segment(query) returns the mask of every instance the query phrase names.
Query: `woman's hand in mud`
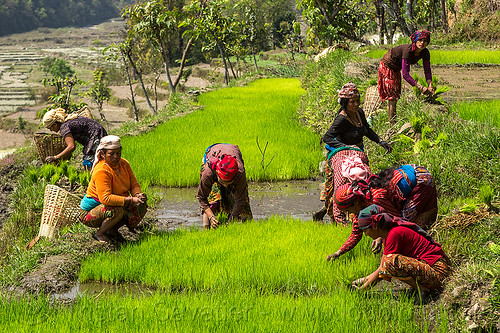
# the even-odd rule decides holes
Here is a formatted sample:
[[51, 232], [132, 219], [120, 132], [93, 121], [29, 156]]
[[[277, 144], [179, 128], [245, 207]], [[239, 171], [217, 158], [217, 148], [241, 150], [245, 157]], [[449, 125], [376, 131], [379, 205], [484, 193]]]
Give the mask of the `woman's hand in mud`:
[[215, 229], [218, 227], [219, 223], [219, 222], [216, 218], [214, 214], [210, 219], [210, 224], [211, 228]]
[[334, 253], [329, 255], [328, 255], [325, 260], [329, 261], [333, 261], [340, 257], [340, 254], [337, 252]]
[[372, 252], [375, 253], [375, 254], [380, 252], [382, 248], [382, 245], [383, 241], [381, 237], [378, 238], [372, 241], [371, 248]]
[[147, 203], [147, 197], [145, 193], [139, 193], [134, 196], [142, 200], [144, 204], [146, 201]]

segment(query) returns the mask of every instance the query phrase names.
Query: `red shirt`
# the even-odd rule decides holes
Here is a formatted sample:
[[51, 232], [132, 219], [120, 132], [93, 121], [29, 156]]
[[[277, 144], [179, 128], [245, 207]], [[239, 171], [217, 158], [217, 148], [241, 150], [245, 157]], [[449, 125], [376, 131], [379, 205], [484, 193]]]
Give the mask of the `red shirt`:
[[384, 248], [383, 255], [394, 254], [400, 254], [407, 257], [423, 260], [432, 266], [437, 260], [445, 256], [444, 252], [439, 244], [430, 241], [411, 229], [403, 226], [397, 226], [389, 230], [387, 238], [384, 241]]

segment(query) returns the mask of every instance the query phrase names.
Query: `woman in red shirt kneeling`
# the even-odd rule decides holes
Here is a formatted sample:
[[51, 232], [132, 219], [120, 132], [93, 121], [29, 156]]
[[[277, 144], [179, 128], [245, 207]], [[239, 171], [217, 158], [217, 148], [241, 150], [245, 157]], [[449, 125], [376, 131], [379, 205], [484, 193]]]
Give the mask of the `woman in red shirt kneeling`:
[[380, 237], [384, 238], [384, 250], [379, 268], [368, 276], [355, 280], [352, 285], [358, 289], [366, 289], [376, 284], [382, 279], [390, 281], [392, 277], [400, 280], [414, 288], [441, 289], [445, 278], [450, 274], [449, 261], [440, 244], [435, 242], [430, 235], [417, 225], [386, 213], [380, 206], [372, 205], [360, 211], [358, 218], [359, 228], [367, 235], [374, 239]]

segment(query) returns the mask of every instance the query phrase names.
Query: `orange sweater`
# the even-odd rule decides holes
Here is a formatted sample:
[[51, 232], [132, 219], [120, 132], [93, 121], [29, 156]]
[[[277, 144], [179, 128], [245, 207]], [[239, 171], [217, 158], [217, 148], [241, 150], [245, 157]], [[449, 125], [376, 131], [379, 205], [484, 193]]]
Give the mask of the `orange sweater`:
[[91, 180], [87, 190], [87, 196], [97, 198], [101, 204], [108, 206], [124, 206], [125, 197], [131, 195], [133, 196], [141, 192], [141, 188], [127, 160], [122, 158], [115, 169], [103, 161], [100, 161], [93, 170]]

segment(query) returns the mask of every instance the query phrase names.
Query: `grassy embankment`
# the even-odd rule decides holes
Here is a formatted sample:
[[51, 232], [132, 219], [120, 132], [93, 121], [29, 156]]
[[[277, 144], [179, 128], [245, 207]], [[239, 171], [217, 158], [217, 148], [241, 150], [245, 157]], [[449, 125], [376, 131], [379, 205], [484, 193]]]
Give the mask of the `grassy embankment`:
[[[395, 297], [381, 290], [367, 294], [347, 288], [353, 279], [366, 274], [377, 267], [378, 257], [369, 253], [369, 241], [365, 238], [353, 251], [330, 265], [323, 258], [344, 241], [350, 229], [276, 217], [263, 222], [232, 225], [210, 232], [184, 230], [165, 235], [151, 237], [140, 244], [128, 246], [115, 253], [101, 253], [83, 263], [79, 280], [96, 279], [113, 282], [139, 282], [159, 289], [149, 295], [121, 298], [116, 296], [102, 297], [98, 300], [87, 296], [78, 299], [74, 305], [68, 308], [53, 306], [42, 297], [28, 307], [24, 302], [14, 301], [3, 305], [0, 313], [1, 323], [15, 323], [17, 328], [27, 328], [30, 322], [38, 323], [29, 329], [85, 330], [96, 325], [114, 331], [121, 328], [133, 330], [140, 326], [142, 330], [153, 331], [166, 327], [181, 331], [231, 331], [238, 330], [293, 331], [300, 332], [314, 330], [342, 332], [366, 332], [373, 331], [420, 332], [428, 330], [430, 323], [416, 320], [414, 301], [404, 294]], [[448, 320], [446, 313], [441, 311], [439, 322], [434, 326], [435, 331], [446, 331]], [[427, 316], [422, 309], [421, 316]]]
[[[482, 328], [496, 325], [500, 308], [499, 296], [500, 284], [500, 263], [498, 246], [500, 242], [500, 217], [486, 214], [480, 210], [488, 200], [487, 196], [481, 195], [481, 188], [488, 187], [491, 191], [490, 201], [496, 201], [497, 208], [500, 189], [500, 129], [489, 121], [465, 120], [461, 117], [470, 108], [477, 108], [472, 104], [466, 103], [460, 104], [460, 115], [453, 111], [444, 112], [415, 98], [413, 91], [406, 89], [398, 103], [398, 122], [395, 127], [389, 125], [385, 106], [372, 118], [374, 130], [391, 143], [394, 151], [390, 154], [385, 154], [382, 149], [369, 140], [365, 140], [365, 149], [369, 157], [372, 171], [377, 172], [383, 168], [409, 163], [425, 166], [432, 172], [437, 185], [439, 214], [438, 222], [432, 231], [434, 236], [444, 247], [454, 264], [456, 271], [445, 291], [449, 308], [458, 313], [457, 309], [478, 306], [480, 299], [471, 297], [473, 290], [490, 304], [477, 313], [468, 316]], [[337, 64], [355, 60], [353, 56], [343, 52], [336, 52], [318, 64], [309, 63], [302, 80], [306, 92], [299, 108], [299, 115], [309, 127], [318, 129], [321, 134], [325, 131], [338, 107], [323, 102], [336, 99], [335, 89], [351, 80], [365, 87], [367, 82], [360, 79], [346, 76], [345, 72], [336, 68]], [[477, 211], [455, 217], [454, 211], [466, 206]], [[411, 128], [399, 134], [395, 134], [406, 122], [412, 124]], [[479, 102], [475, 105], [496, 105], [496, 102]], [[473, 225], [466, 226], [471, 220]], [[460, 313], [461, 318], [467, 316]]]

